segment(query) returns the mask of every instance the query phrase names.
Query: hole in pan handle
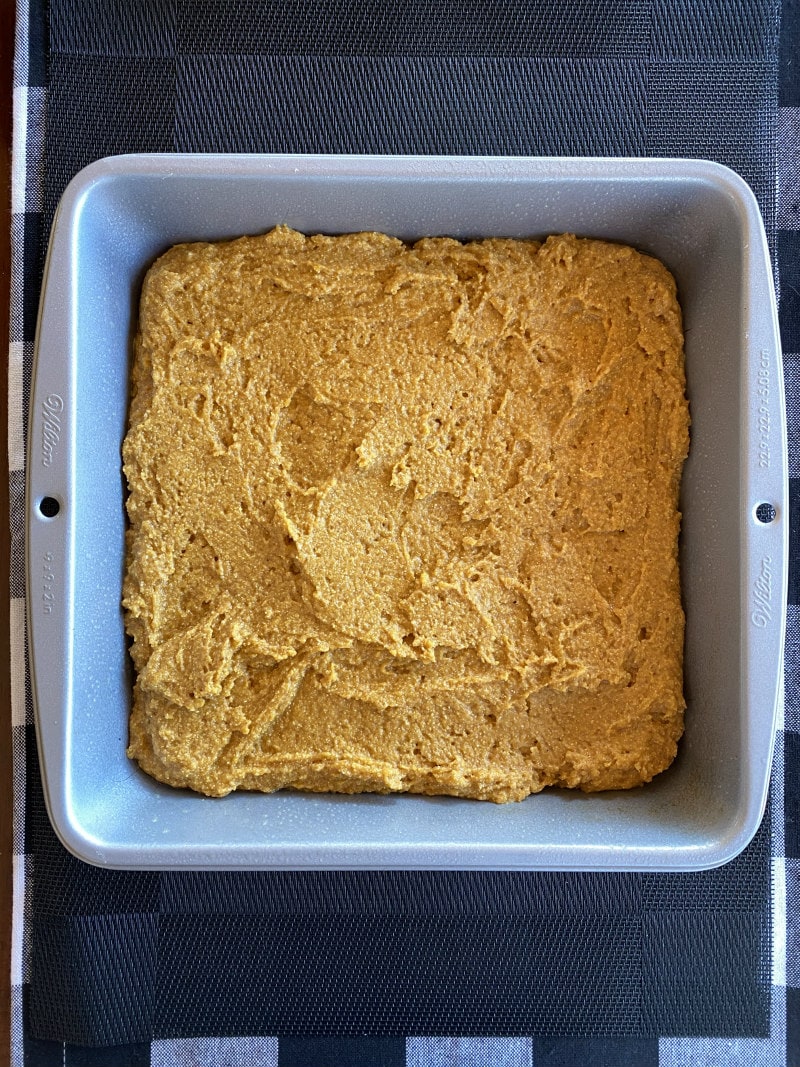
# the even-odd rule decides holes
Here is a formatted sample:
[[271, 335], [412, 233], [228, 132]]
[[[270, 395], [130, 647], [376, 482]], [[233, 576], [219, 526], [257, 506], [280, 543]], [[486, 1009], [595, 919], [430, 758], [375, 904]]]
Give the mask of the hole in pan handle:
[[39, 502], [38, 508], [39, 512], [44, 518], [49, 519], [55, 518], [59, 513], [61, 509], [61, 504], [54, 496], [44, 496]]

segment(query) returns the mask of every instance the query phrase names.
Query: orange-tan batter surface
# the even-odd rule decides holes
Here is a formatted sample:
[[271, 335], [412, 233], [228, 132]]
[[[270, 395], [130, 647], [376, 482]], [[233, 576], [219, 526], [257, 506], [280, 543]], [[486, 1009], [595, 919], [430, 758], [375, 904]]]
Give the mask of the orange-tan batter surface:
[[124, 603], [136, 674], [129, 754], [160, 781], [218, 796], [235, 789], [438, 793], [509, 802], [553, 784], [590, 790], [631, 787], [646, 781], [671, 763], [682, 728], [683, 619], [677, 562], [679, 481], [688, 443], [681, 323], [673, 279], [660, 263], [627, 247], [565, 235], [536, 241], [423, 239], [412, 247], [377, 233], [311, 238], [282, 226], [263, 236], [174, 247], [154, 264], [144, 282], [124, 464], [130, 490]]

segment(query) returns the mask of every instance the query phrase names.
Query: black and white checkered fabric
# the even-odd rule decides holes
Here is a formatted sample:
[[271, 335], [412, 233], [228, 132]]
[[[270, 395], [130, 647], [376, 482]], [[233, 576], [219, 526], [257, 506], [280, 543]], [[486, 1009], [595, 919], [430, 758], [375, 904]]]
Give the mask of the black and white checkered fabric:
[[[17, 1067], [327, 1067], [788, 1067], [800, 1063], [800, 230], [800, 2], [733, 0], [414, 0], [410, 3], [273, 0], [18, 0], [14, 93], [12, 285], [8, 436], [12, 535], [11, 612], [14, 785], [13, 1064]], [[63, 186], [85, 163], [116, 151], [327, 151], [690, 156], [717, 159], [742, 173], [758, 195], [779, 272], [788, 412], [792, 519], [785, 718], [780, 721], [769, 811], [752, 845], [725, 869], [693, 875], [412, 873], [125, 873], [88, 868], [61, 849], [46, 819], [39, 775], [25, 652], [24, 483], [26, 412], [45, 234]]]

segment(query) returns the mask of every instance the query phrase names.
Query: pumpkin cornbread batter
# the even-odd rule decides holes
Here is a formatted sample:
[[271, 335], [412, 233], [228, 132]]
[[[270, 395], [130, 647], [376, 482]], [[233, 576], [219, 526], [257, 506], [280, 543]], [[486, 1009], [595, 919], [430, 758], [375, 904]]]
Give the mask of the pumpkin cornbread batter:
[[233, 789], [444, 793], [500, 801], [519, 799], [550, 784], [593, 790], [630, 787], [645, 782], [672, 762], [682, 727], [682, 617], [677, 560], [679, 479], [689, 440], [680, 317], [673, 280], [660, 263], [627, 247], [562, 235], [545, 241], [425, 239], [412, 246], [376, 233], [310, 238], [281, 226], [265, 236], [174, 247], [154, 264], [144, 282], [124, 464], [130, 488], [125, 607], [137, 674], [128, 753], [158, 780], [220, 797]]

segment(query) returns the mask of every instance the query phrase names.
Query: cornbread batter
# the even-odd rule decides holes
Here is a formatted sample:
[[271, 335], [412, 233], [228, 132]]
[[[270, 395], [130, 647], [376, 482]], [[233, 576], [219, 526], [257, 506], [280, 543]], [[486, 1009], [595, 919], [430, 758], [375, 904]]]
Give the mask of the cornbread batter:
[[425, 239], [412, 246], [376, 233], [310, 238], [281, 226], [264, 236], [174, 247], [154, 264], [144, 282], [124, 465], [130, 488], [125, 605], [136, 675], [129, 754], [156, 779], [219, 797], [234, 789], [443, 793], [499, 801], [517, 800], [550, 784], [592, 790], [630, 787], [647, 781], [672, 761], [682, 729], [682, 615], [677, 560], [679, 479], [688, 441], [681, 326], [673, 279], [660, 263], [627, 247], [565, 235], [536, 241]]

